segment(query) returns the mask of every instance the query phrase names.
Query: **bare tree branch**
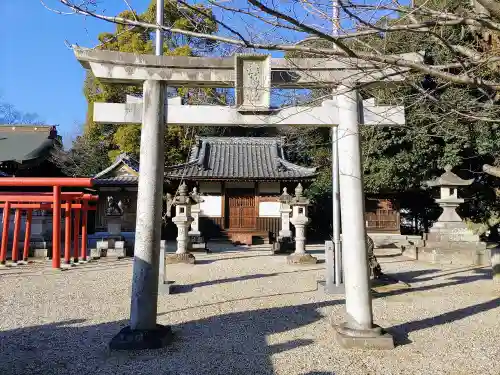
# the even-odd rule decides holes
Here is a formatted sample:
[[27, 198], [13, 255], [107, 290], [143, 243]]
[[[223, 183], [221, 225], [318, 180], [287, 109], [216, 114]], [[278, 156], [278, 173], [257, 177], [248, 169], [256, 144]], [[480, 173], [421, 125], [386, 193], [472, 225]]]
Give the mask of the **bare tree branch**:
[[[139, 26], [144, 28], [155, 29], [159, 28], [168, 32], [230, 44], [237, 45], [249, 48], [269, 50], [288, 51], [307, 53], [325, 57], [329, 56], [350, 57], [355, 57], [361, 60], [400, 67], [413, 69], [419, 72], [457, 84], [463, 84], [477, 87], [488, 86], [494, 89], [500, 89], [500, 82], [486, 80], [480, 77], [470, 77], [466, 74], [454, 74], [443, 71], [452, 68], [461, 67], [460, 63], [454, 63], [441, 66], [432, 66], [421, 63], [408, 60], [398, 56], [381, 55], [359, 51], [349, 50], [353, 53], [348, 53], [341, 49], [308, 47], [288, 44], [258, 43], [249, 42], [247, 43], [241, 40], [222, 36], [196, 32], [155, 24], [127, 19], [122, 17], [108, 16], [89, 11], [81, 7], [74, 4], [68, 0], [58, 0], [63, 4], [72, 9], [79, 14], [94, 17], [108, 22], [129, 25]], [[480, 64], [484, 61], [469, 61], [469, 65]], [[328, 41], [333, 41], [334, 38], [324, 34]], [[319, 32], [322, 37], [324, 33]], [[298, 26], [301, 27], [299, 22]]]
[[497, 19], [500, 19], [500, 5], [497, 1], [493, 0], [474, 0], [476, 1], [484, 7], [491, 15]]

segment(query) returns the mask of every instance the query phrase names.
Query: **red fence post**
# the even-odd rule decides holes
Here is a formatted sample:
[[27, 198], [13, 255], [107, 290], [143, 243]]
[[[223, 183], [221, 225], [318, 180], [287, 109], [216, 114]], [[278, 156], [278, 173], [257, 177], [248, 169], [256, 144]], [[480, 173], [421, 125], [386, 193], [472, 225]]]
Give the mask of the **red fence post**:
[[87, 223], [88, 219], [87, 214], [88, 213], [87, 208], [87, 201], [84, 200], [82, 203], [83, 206], [82, 211], [82, 222], [81, 226], [82, 230], [81, 229], [82, 234], [81, 241], [81, 259], [84, 261], [88, 260], [87, 259]]
[[68, 200], [65, 205], [65, 249], [64, 258], [65, 264], [70, 264], [71, 248], [71, 204]]
[[60, 260], [61, 256], [60, 245], [60, 235], [61, 207], [61, 186], [53, 186], [53, 225], [52, 248], [52, 268], [56, 269], [60, 268]]
[[78, 263], [79, 261], [79, 239], [80, 213], [80, 209], [75, 209], [74, 216], [74, 231], [73, 236], [74, 234], [73, 243], [74, 248], [73, 255], [74, 253], [73, 259], [74, 263]]
[[21, 220], [21, 211], [20, 209], [16, 209], [15, 213], [14, 226], [13, 240], [12, 251], [12, 261], [15, 265], [16, 264], [18, 260], [18, 256], [19, 250], [18, 251], [19, 236]]
[[32, 213], [32, 209], [27, 209], [27, 213], [25, 229], [24, 249], [23, 250], [23, 261], [26, 262], [28, 261], [29, 251], [31, 232]]
[[0, 264], [5, 265], [6, 263], [7, 250], [8, 234], [9, 225], [10, 207], [10, 202], [6, 201], [4, 205], [3, 212], [3, 223], [2, 240], [0, 250]]

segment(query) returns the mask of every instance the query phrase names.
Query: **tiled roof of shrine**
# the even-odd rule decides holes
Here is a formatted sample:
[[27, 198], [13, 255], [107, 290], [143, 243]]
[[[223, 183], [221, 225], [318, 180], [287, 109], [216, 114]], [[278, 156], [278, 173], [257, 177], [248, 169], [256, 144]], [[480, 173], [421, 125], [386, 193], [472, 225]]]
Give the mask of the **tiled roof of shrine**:
[[174, 179], [181, 178], [196, 180], [296, 180], [313, 178], [316, 174], [316, 168], [305, 168], [287, 161], [284, 151], [284, 138], [280, 137], [198, 137], [190, 152], [189, 159], [187, 163], [165, 168], [165, 177]]
[[60, 137], [57, 136], [57, 132], [53, 126], [41, 125], [30, 125], [11, 124], [7, 125], [0, 125], [0, 164], [5, 163], [13, 163], [17, 165], [34, 165], [48, 158], [56, 145], [60, 144]]
[[125, 154], [120, 154], [110, 166], [93, 177], [95, 185], [137, 185], [138, 181], [139, 163], [133, 158]]

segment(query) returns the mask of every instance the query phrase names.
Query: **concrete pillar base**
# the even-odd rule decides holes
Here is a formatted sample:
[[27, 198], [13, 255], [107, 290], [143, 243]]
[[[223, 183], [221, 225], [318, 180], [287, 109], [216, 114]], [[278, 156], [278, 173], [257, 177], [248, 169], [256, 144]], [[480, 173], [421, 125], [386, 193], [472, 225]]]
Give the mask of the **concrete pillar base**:
[[309, 254], [294, 254], [296, 253], [289, 255], [287, 258], [287, 263], [290, 264], [317, 264], [318, 260], [314, 257]]
[[172, 331], [170, 326], [164, 326], [157, 324], [157, 328], [152, 330], [133, 330], [128, 326], [124, 328], [114, 337], [112, 339], [109, 345], [110, 350], [134, 350], [157, 349], [167, 346], [172, 340], [173, 336]]
[[362, 330], [357, 330], [349, 328], [344, 323], [335, 327], [335, 338], [337, 343], [342, 347], [346, 349], [351, 349], [355, 348], [373, 350], [386, 350], [395, 348], [393, 337], [382, 329], [381, 327], [374, 325], [372, 329]]
[[168, 264], [177, 264], [181, 263], [188, 264], [195, 264], [195, 256], [189, 253], [182, 253], [180, 254], [171, 254], [167, 255], [165, 260], [167, 265]]

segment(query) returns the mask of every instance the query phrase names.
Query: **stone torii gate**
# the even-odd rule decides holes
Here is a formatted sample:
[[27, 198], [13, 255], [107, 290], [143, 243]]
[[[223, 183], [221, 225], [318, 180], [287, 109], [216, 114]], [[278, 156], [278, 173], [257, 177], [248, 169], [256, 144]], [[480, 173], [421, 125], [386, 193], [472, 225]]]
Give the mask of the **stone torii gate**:
[[[382, 348], [393, 347], [392, 337], [384, 333], [381, 328], [373, 324], [372, 306], [365, 239], [364, 201], [359, 130], [359, 125], [404, 125], [404, 107], [376, 107], [373, 100], [361, 101], [356, 86], [360, 83], [382, 83], [388, 80], [399, 81], [403, 79], [395, 70], [354, 59], [294, 59], [272, 58], [266, 55], [237, 55], [232, 58], [216, 58], [140, 55], [108, 51], [92, 50], [74, 47], [75, 55], [84, 67], [92, 70], [93, 74], [102, 81], [143, 85], [143, 102], [120, 104], [94, 103], [94, 121], [108, 123], [142, 123], [139, 182], [130, 325], [122, 330], [110, 343], [110, 348], [121, 349], [156, 348], [165, 345], [170, 335], [170, 328], [156, 324], [161, 216], [164, 163], [163, 142], [165, 125], [264, 126], [296, 125], [307, 126], [339, 126], [339, 160], [346, 304], [347, 322], [336, 328], [336, 337], [340, 344], [346, 347]], [[181, 105], [165, 98], [167, 85], [174, 87], [236, 87], [236, 108], [220, 106], [199, 106]], [[275, 110], [270, 108], [271, 87], [286, 88], [301, 88], [338, 87], [334, 100], [325, 100], [320, 107], [298, 107]], [[418, 54], [406, 54], [402, 59], [422, 61]]]

